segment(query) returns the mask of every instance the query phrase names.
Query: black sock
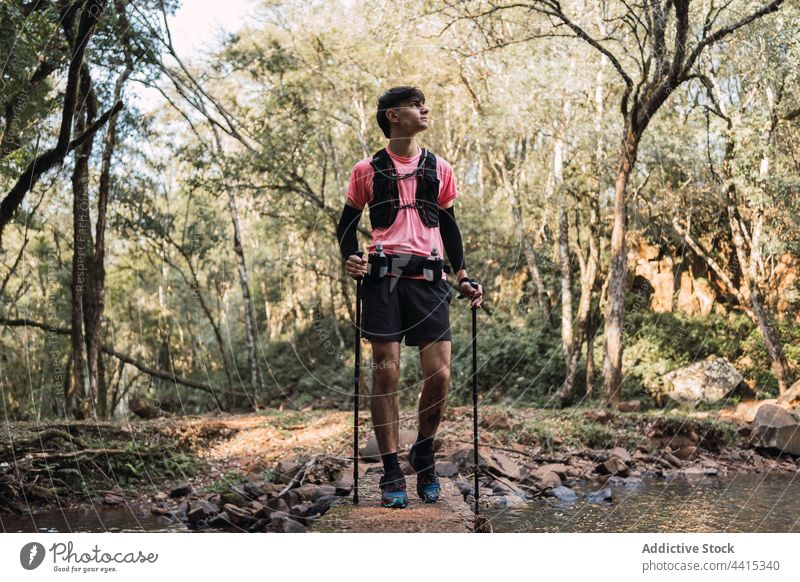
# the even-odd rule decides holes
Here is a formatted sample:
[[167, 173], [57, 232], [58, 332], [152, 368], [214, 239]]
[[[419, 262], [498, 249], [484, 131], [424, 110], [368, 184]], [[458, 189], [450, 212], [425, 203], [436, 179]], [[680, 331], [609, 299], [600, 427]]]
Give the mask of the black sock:
[[434, 437], [424, 437], [418, 432], [417, 440], [415, 444], [415, 449], [420, 456], [427, 457], [433, 456], [434, 452], [434, 448], [433, 443]]
[[384, 468], [385, 481], [389, 481], [398, 480], [404, 476], [398, 460], [398, 454], [396, 453], [382, 454], [381, 457], [383, 462]]

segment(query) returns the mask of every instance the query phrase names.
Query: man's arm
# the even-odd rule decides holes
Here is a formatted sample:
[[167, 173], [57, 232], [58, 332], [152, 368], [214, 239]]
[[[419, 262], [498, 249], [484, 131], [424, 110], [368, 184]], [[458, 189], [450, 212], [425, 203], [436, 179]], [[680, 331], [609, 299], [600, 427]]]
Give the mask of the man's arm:
[[358, 257], [356, 253], [359, 249], [357, 237], [357, 230], [362, 211], [347, 197], [336, 231], [339, 248], [342, 258], [346, 263], [346, 271], [348, 275], [355, 278], [359, 275], [366, 274], [366, 259]]
[[456, 280], [463, 278], [468, 276], [464, 259], [463, 244], [460, 230], [456, 221], [454, 211], [454, 200], [451, 200], [440, 212], [440, 232], [447, 257], [456, 273]]
[[452, 200], [440, 210], [440, 231], [447, 256], [456, 272], [457, 287], [461, 290], [462, 294], [471, 298], [471, 304], [476, 307], [481, 307], [483, 292], [482, 287], [479, 283], [477, 289], [473, 288], [468, 281], [460, 282], [463, 278], [468, 278], [463, 252], [463, 244], [460, 232], [454, 215], [454, 200]]
[[355, 206], [349, 198], [347, 198], [336, 231], [341, 256], [345, 261], [358, 250], [357, 230], [362, 211]]

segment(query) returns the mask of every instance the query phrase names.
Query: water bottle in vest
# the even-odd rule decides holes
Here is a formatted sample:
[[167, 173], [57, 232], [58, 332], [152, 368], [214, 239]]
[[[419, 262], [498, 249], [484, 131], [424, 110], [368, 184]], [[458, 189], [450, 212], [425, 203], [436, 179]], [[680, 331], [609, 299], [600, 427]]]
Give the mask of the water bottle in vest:
[[367, 271], [368, 276], [373, 279], [383, 278], [388, 273], [388, 259], [384, 252], [382, 243], [378, 242], [375, 249], [376, 253], [371, 253], [368, 260]]
[[435, 246], [431, 251], [431, 255], [423, 262], [423, 275], [425, 279], [430, 282], [433, 282], [441, 278], [442, 268], [442, 261], [438, 255], [438, 250]]

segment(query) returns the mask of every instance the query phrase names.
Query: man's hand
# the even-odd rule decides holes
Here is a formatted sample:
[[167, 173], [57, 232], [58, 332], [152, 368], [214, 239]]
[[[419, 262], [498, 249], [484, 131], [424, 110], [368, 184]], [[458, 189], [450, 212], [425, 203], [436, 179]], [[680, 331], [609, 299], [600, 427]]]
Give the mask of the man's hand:
[[459, 288], [462, 295], [471, 299], [471, 307], [480, 308], [482, 301], [483, 292], [482, 287], [479, 283], [476, 289], [471, 285], [469, 281], [464, 281], [460, 284]]
[[346, 274], [353, 278], [357, 279], [365, 277], [367, 273], [367, 259], [354, 254], [347, 259], [346, 264]]

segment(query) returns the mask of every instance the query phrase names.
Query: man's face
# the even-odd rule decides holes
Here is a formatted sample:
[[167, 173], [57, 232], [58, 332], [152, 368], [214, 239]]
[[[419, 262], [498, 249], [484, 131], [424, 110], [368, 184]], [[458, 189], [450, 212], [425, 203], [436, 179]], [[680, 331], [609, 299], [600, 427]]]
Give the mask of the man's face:
[[412, 135], [428, 129], [428, 118], [429, 110], [425, 105], [417, 96], [402, 102], [397, 106], [388, 110], [387, 115], [391, 121], [396, 122], [394, 126], [396, 133], [403, 135]]

